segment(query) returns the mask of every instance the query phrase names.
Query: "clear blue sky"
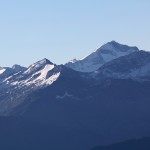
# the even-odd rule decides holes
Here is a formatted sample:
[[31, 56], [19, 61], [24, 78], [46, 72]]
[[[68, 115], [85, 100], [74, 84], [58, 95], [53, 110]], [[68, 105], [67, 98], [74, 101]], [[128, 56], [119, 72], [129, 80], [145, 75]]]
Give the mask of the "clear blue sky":
[[87, 55], [108, 41], [115, 40], [121, 43], [131, 45], [136, 45], [141, 49], [150, 50], [150, 0], [1, 0], [0, 3], [0, 66], [11, 66], [15, 63], [27, 66], [36, 61], [45, 57], [58, 64], [64, 63], [73, 58], [81, 58]]

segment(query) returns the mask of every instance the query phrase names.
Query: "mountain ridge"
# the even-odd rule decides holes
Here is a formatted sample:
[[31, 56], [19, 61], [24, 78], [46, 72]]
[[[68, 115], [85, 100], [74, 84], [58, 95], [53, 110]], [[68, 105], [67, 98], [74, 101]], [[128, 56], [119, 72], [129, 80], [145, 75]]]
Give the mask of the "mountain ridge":
[[104, 64], [107, 62], [108, 62], [121, 56], [127, 55], [133, 52], [136, 52], [140, 50], [136, 47], [133, 47], [117, 43], [118, 42], [112, 41], [103, 45], [94, 52], [89, 55], [86, 57], [82, 59], [78, 60], [74, 59], [74, 60], [69, 62], [65, 64], [66, 66], [71, 68], [77, 71], [84, 72], [90, 72], [95, 71], [99, 68]]

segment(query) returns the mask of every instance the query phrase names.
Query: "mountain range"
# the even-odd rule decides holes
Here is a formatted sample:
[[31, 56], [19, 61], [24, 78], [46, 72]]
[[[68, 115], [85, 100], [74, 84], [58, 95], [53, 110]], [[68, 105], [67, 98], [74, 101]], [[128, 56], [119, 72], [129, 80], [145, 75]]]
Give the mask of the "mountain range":
[[0, 144], [3, 150], [15, 149], [16, 150], [32, 150], [34, 149], [39, 150], [43, 149], [46, 150], [50, 149], [55, 150], [65, 149], [66, 150], [89, 150], [99, 145], [108, 145], [131, 139], [150, 137], [150, 120], [149, 115], [150, 111], [149, 107], [150, 103], [150, 52], [140, 50], [136, 47], [132, 47], [120, 44], [114, 41], [112, 41], [107, 43], [91, 54], [83, 59], [71, 61], [63, 65], [58, 65], [53, 63], [46, 58], [31, 65], [27, 68], [16, 65], [11, 68], [5, 67], [0, 67], [0, 134]]

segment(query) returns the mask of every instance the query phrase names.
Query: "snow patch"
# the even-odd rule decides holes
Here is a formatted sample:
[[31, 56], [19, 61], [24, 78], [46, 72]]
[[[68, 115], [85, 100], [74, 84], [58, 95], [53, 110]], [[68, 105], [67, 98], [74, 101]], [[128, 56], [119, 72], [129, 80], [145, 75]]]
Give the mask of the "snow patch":
[[79, 100], [79, 98], [75, 97], [67, 92], [65, 92], [65, 94], [61, 96], [58, 95], [57, 94], [56, 99], [63, 99], [69, 97], [67, 98], [72, 98], [76, 100]]
[[4, 68], [0, 69], [0, 74], [3, 74], [4, 73], [6, 69], [2, 69]]
[[[53, 69], [55, 68], [55, 65], [47, 64], [43, 66], [40, 66], [44, 69], [39, 70], [35, 70], [35, 72], [32, 70], [31, 70], [32, 66], [36, 66], [35, 65], [31, 65], [28, 70], [22, 73], [23, 74], [18, 74], [18, 77], [16, 73], [16, 76], [14, 75], [7, 78], [2, 82], [5, 82], [7, 84], [21, 88], [22, 87], [29, 87], [34, 88], [32, 87], [37, 88], [44, 87], [48, 85], [50, 85], [55, 81], [56, 81], [59, 76], [60, 76], [60, 72], [59, 71], [55, 72]], [[27, 74], [31, 71], [33, 73], [31, 74]]]
[[42, 71], [37, 72], [37, 74], [40, 73], [42, 74], [37, 78], [37, 80], [41, 80], [46, 79], [47, 73], [54, 68], [54, 65], [46, 65]]

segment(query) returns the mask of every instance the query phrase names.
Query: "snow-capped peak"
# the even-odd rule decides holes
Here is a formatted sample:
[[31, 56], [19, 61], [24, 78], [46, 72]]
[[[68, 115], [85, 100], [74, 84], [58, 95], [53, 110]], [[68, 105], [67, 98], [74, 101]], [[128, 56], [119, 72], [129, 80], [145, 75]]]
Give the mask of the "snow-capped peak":
[[45, 58], [35, 63], [36, 64], [42, 64], [40, 65], [49, 64], [53, 64], [51, 61]]
[[29, 89], [34, 87], [35, 88], [39, 88], [44, 86], [44, 87], [51, 84], [59, 77], [60, 73], [59, 69], [57, 69], [57, 65], [54, 64], [47, 59], [43, 59], [31, 65], [24, 71], [9, 77], [4, 80], [4, 82], [10, 85], [17, 87], [28, 87]]
[[119, 43], [115, 41], [110, 41], [112, 42], [109, 42], [103, 45], [98, 49], [95, 51], [98, 53], [115, 52], [126, 52], [131, 53], [137, 51], [138, 51], [140, 50], [136, 47], [135, 46], [133, 47], [127, 45], [119, 44]]
[[30, 66], [28, 67], [34, 67], [32, 66], [36, 67], [39, 67], [44, 65], [49, 64], [53, 65], [53, 63], [47, 59], [45, 58], [43, 59], [39, 61], [38, 61]]
[[29, 68], [23, 73], [28, 74], [33, 73], [45, 67], [45, 65], [50, 64], [48, 65], [54, 66], [54, 64], [50, 61], [47, 59], [45, 58], [41, 60], [36, 62], [36, 63], [33, 64], [29, 66]]
[[84, 72], [92, 72], [97, 70], [98, 69], [107, 62], [108, 62], [121, 56], [124, 56], [134, 52], [138, 51], [140, 50], [136, 47], [133, 47], [117, 43], [118, 42], [112, 41], [105, 44], [95, 51], [86, 57], [82, 59], [75, 61], [71, 61], [66, 64], [66, 66], [73, 69], [77, 71]]
[[[13, 74], [7, 77], [2, 78], [0, 82], [0, 92], [1, 92], [0, 96], [6, 93], [6, 96], [8, 93], [8, 101], [6, 102], [5, 100], [2, 102], [11, 103], [9, 106], [13, 109], [14, 108], [20, 105], [20, 103], [23, 103], [23, 101], [22, 97], [25, 96], [29, 96], [27, 95], [39, 89], [42, 89], [48, 86], [53, 84], [59, 77], [61, 73], [61, 68], [58, 66], [52, 63], [48, 60], [46, 58], [35, 63], [30, 66], [24, 71]], [[15, 68], [14, 66], [13, 68]]]
[[[26, 80], [25, 80], [22, 82], [20, 82], [27, 86], [30, 85], [36, 85], [36, 87], [39, 87], [52, 84], [59, 76], [60, 74], [60, 72], [56, 72], [52, 70], [54, 70], [56, 66], [52, 64], [46, 64], [42, 67], [39, 67], [41, 68], [35, 71], [34, 69], [35, 72], [32, 71], [31, 77], [30, 75]], [[29, 70], [32, 68], [29, 68], [26, 73], [28, 73], [32, 70]]]

